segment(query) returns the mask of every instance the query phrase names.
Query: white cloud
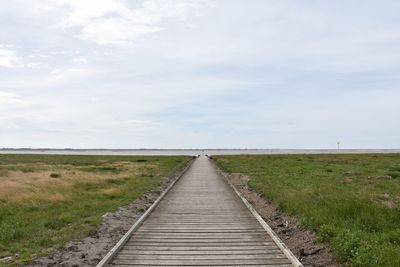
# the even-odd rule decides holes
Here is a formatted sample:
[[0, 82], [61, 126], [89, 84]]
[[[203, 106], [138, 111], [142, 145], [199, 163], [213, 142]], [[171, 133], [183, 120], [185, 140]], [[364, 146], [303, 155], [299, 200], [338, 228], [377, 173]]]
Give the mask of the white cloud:
[[73, 58], [72, 60], [74, 63], [83, 64], [88, 63], [88, 60], [84, 57], [75, 57], [77, 58]]
[[[75, 79], [79, 77], [81, 78], [83, 75], [91, 73], [90, 72], [90, 71], [86, 69], [80, 68], [76, 68], [60, 69], [56, 68], [52, 70], [48, 73], [53, 77], [49, 82], [51, 83], [46, 85], [49, 86], [53, 84], [53, 86], [55, 81], [57, 81], [58, 85], [60, 82], [65, 82], [69, 79]], [[45, 82], [41, 84], [46, 84], [46, 80]]]
[[0, 91], [0, 124], [2, 124], [2, 120], [9, 118], [9, 117], [19, 113], [22, 110], [26, 108], [31, 104], [27, 101], [23, 99], [19, 96], [13, 93], [2, 91]]
[[84, 40], [90, 42], [94, 42], [101, 45], [118, 44], [125, 44], [129, 42], [134, 40], [142, 35], [154, 32], [160, 31], [162, 29], [157, 27], [138, 24], [133, 26], [132, 22], [124, 19], [116, 18], [111, 19], [100, 19], [89, 23], [82, 27], [82, 32], [80, 37]]
[[121, 123], [126, 124], [141, 125], [147, 125], [151, 123], [151, 122], [147, 120], [133, 119], [129, 119], [124, 121]]
[[23, 65], [27, 68], [35, 69], [40, 68], [40, 64], [36, 62], [29, 62]]
[[18, 104], [25, 103], [18, 96], [12, 93], [1, 91], [0, 92], [0, 104], [4, 105], [7, 104]]
[[134, 41], [138, 38], [146, 34], [158, 32], [164, 29], [162, 22], [167, 19], [173, 19], [183, 21], [189, 16], [193, 15], [201, 15], [201, 10], [205, 7], [211, 6], [210, 0], [148, 0], [143, 2], [140, 6], [130, 7], [126, 1], [110, 0], [59, 0], [38, 3], [36, 9], [47, 12], [57, 10], [61, 11], [63, 15], [61, 22], [55, 25], [56, 27], [71, 28], [78, 28], [80, 32], [78, 36], [82, 39], [86, 41], [102, 45], [117, 44], [125, 44]]
[[60, 73], [60, 70], [58, 69], [54, 69], [48, 73], [51, 75], [56, 75]]
[[0, 28], [3, 43], [11, 43], [16, 46], [0, 46], [0, 96], [0, 146], [117, 147], [265, 146], [296, 147], [335, 145], [337, 138], [351, 146], [399, 146], [400, 127], [394, 122], [400, 111], [398, 107], [400, 47], [399, 21], [395, 1], [388, 1], [383, 5], [371, 0], [364, 1], [361, 10], [357, 1], [329, 1], [313, 2], [302, 0], [225, 0], [218, 1], [182, 0], [40, 0], [0, 1]]
[[0, 44], [0, 67], [14, 67], [16, 62], [19, 60], [19, 59], [14, 51], [9, 48], [9, 46], [3, 45]]

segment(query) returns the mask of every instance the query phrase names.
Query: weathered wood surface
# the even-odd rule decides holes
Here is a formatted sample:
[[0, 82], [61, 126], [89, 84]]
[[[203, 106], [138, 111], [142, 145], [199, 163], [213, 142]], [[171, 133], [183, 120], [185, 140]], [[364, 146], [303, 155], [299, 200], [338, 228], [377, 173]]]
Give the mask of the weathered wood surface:
[[159, 205], [112, 260], [110, 265], [115, 266], [259, 266], [277, 267], [292, 266], [291, 262], [280, 249], [222, 177], [217, 172], [207, 157], [200, 157], [195, 161], [187, 172], [166, 196]]

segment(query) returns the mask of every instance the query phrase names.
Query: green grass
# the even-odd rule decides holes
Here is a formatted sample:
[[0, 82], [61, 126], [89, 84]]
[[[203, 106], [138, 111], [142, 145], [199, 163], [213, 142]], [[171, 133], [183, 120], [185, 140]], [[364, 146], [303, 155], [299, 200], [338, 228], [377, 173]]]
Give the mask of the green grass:
[[119, 207], [132, 201], [153, 189], [161, 183], [163, 178], [183, 167], [190, 158], [175, 156], [168, 157], [146, 156], [80, 156], [58, 155], [0, 155], [0, 258], [18, 253], [20, 258], [13, 263], [0, 265], [1, 266], [15, 266], [27, 263], [35, 257], [45, 254], [54, 249], [62, 246], [69, 240], [82, 237], [94, 230], [99, 224], [104, 213], [114, 211]]
[[339, 261], [348, 266], [400, 266], [400, 154], [341, 154], [339, 155], [267, 155], [235, 156], [215, 156], [217, 164], [225, 170], [231, 173], [241, 173], [250, 177], [249, 185], [284, 211], [299, 218], [303, 226], [316, 232], [319, 240], [330, 245]]

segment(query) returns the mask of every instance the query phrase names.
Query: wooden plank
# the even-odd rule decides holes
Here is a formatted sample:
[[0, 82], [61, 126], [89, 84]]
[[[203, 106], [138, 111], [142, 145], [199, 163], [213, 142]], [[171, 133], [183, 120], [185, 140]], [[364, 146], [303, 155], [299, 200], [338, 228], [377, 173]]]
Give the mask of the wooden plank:
[[[265, 264], [247, 264], [235, 265], [225, 264], [213, 265], [215, 266], [234, 267], [239, 267], [237, 266], [244, 267], [293, 267], [293, 265], [291, 264], [267, 264], [263, 263]], [[133, 262], [125, 264], [112, 264], [112, 266], [117, 267], [137, 266], [141, 266], [143, 267], [150, 266], [177, 266], [175, 265], [170, 265], [150, 264], [146, 264], [140, 263], [142, 264], [137, 264]], [[193, 263], [191, 264], [189, 263], [182, 265], [179, 266], [200, 266]]]
[[260, 250], [276, 250], [280, 251], [275, 244], [263, 245], [244, 245], [234, 246], [230, 245], [220, 246], [177, 246], [175, 245], [171, 246], [151, 245], [153, 246], [147, 245], [136, 245], [126, 244], [124, 248], [120, 253], [124, 251], [137, 251], [135, 250], [153, 251], [155, 254], [159, 251], [172, 251], [170, 252], [177, 251], [237, 251]]
[[177, 245], [175, 246], [182, 245], [202, 246], [211, 245], [219, 245], [224, 246], [229, 244], [234, 246], [235, 245], [256, 245], [273, 244], [274, 242], [272, 241], [268, 243], [264, 241], [252, 240], [246, 240], [236, 239], [232, 240], [224, 239], [215, 239], [211, 240], [207, 239], [186, 239], [172, 240], [148, 239], [150, 240], [142, 239], [138, 240], [131, 240], [126, 243], [135, 245], [139, 244], [148, 245], [152, 245], [157, 244], [166, 246], [173, 245]]
[[200, 233], [196, 232], [189, 232], [181, 233], [183, 232], [175, 233], [172, 232], [168, 233], [158, 233], [151, 232], [147, 233], [137, 233], [132, 237], [135, 238], [139, 238], [137, 239], [143, 238], [147, 239], [148, 238], [184, 238], [236, 238], [257, 237], [255, 238], [261, 237], [263, 237], [267, 234], [260, 232], [253, 233], [251, 232], [243, 232], [237, 233], [227, 232], [223, 233], [219, 232], [204, 232]]
[[197, 229], [197, 228], [210, 229], [229, 229], [256, 230], [260, 230], [265, 232], [265, 230], [261, 228], [254, 224], [238, 224], [208, 223], [198, 223], [200, 222], [192, 223], [171, 223], [165, 222], [167, 223], [161, 223], [157, 226], [153, 225], [144, 225], [137, 231], [146, 230], [168, 229], [192, 228]]
[[133, 262], [139, 265], [143, 264], [152, 265], [171, 266], [169, 265], [182, 266], [204, 266], [233, 265], [256, 264], [264, 264], [268, 263], [276, 265], [279, 264], [290, 264], [289, 259], [268, 259], [267, 263], [265, 259], [232, 259], [226, 258], [228, 259], [224, 259], [214, 260], [213, 259], [205, 260], [206, 259], [196, 260], [195, 262], [188, 260], [169, 260], [165, 259], [159, 260], [153, 259], [138, 259], [133, 261], [128, 259], [129, 260], [123, 259], [114, 259], [113, 262], [115, 264], [125, 264], [132, 265]]
[[[155, 222], [157, 223], [147, 221], [147, 222], [143, 224], [143, 227], [155, 227], [166, 224], [167, 225], [218, 225], [237, 226], [243, 226], [243, 223], [237, 222], [226, 222], [228, 221], [218, 222], [214, 221], [210, 222], [201, 222], [203, 223], [197, 222], [187, 222], [179, 221], [175, 222], [171, 221], [166, 221], [163, 223], [160, 221]], [[258, 223], [256, 222], [254, 222], [250, 224], [259, 227]]]
[[[244, 267], [293, 267], [293, 265], [291, 264], [247, 264], [235, 265], [223, 264], [225, 265], [219, 264], [221, 265], [212, 265], [214, 266], [233, 267], [239, 267], [237, 266]], [[144, 264], [140, 264], [130, 263], [128, 264], [113, 264], [109, 266], [120, 267], [135, 266], [139, 266], [144, 267], [150, 266], [154, 267], [159, 266], [177, 266], [175, 265], [158, 265], [150, 264], [152, 265]], [[191, 265], [187, 264], [185, 265], [179, 265], [182, 266], [200, 266], [198, 265], [193, 264]]]
[[138, 231], [148, 231], [169, 230], [186, 230], [184, 229], [193, 230], [199, 229], [210, 230], [223, 230], [252, 231], [264, 231], [265, 233], [265, 230], [254, 225], [249, 224], [249, 225], [244, 224], [235, 226], [226, 225], [218, 224], [220, 225], [214, 224], [215, 225], [210, 224], [206, 225], [207, 224], [179, 224], [171, 225], [165, 224], [161, 224], [157, 227], [153, 226], [145, 226], [141, 227]]
[[243, 260], [264, 259], [268, 260], [273, 259], [283, 259], [287, 260], [286, 256], [282, 253], [278, 254], [228, 254], [217, 255], [213, 254], [193, 255], [191, 254], [171, 255], [162, 255], [156, 254], [152, 255], [134, 254], [123, 254], [119, 253], [115, 258], [115, 260], [129, 260], [133, 261], [140, 260], [174, 260], [187, 261], [210, 260], [225, 260], [229, 257], [229, 260]]
[[188, 233], [190, 234], [168, 235], [152, 234], [140, 235], [136, 235], [131, 239], [141, 240], [145, 239], [150, 241], [161, 240], [167, 240], [176, 241], [176, 239], [189, 240], [197, 239], [202, 241], [213, 242], [212, 240], [222, 240], [220, 239], [231, 241], [236, 241], [234, 240], [243, 241], [256, 241], [264, 236], [259, 234], [255, 235], [249, 234], [244, 233], [239, 235], [230, 233], [226, 234], [207, 234], [203, 233], [199, 234]]
[[161, 228], [163, 227], [157, 228], [144, 228], [137, 231], [136, 233], [265, 233], [265, 231], [261, 229], [255, 228], [231, 228], [223, 227], [219, 228], [213, 227], [207, 227], [199, 226], [197, 227], [179, 227], [175, 228], [169, 227]]
[[246, 255], [269, 254], [280, 254], [279, 248], [271, 248], [265, 249], [240, 250], [183, 250], [169, 250], [171, 249], [157, 251], [153, 250], [139, 250], [135, 249], [131, 250], [126, 249], [119, 252], [119, 255], [206, 255], [204, 254], [211, 255], [238, 255], [240, 252], [240, 255]]
[[170, 191], [138, 229], [131, 236], [124, 246], [113, 259], [111, 265], [116, 266], [267, 266], [271, 267], [275, 266], [284, 267], [290, 266], [290, 261], [269, 235], [265, 231], [256, 219], [231, 189], [223, 178], [219, 176], [206, 159], [200, 158], [195, 161], [190, 169]]
[[229, 242], [225, 243], [215, 242], [212, 243], [208, 242], [209, 243], [203, 242], [199, 243], [191, 242], [190, 243], [186, 242], [177, 243], [177, 242], [170, 243], [150, 242], [140, 242], [128, 241], [130, 242], [126, 243], [125, 247], [132, 246], [148, 246], [163, 247], [161, 246], [168, 247], [237, 247], [258, 246], [270, 246], [268, 245], [274, 246], [274, 242], [268, 242], [270, 243], [264, 242]]
[[176, 177], [172, 182], [161, 194], [149, 208], [142, 215], [121, 239], [117, 243], [105, 256], [95, 267], [101, 267], [106, 266], [119, 251], [124, 245], [130, 237], [140, 226], [150, 215], [157, 206], [161, 201], [173, 187], [184, 174], [189, 170], [195, 160], [193, 158], [185, 167]]

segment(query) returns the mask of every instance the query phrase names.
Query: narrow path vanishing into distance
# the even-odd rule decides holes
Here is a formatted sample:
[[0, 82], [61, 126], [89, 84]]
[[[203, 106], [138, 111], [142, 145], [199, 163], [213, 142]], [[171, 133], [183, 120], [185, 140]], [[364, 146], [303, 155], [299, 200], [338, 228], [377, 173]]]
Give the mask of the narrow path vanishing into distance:
[[153, 211], [105, 265], [100, 266], [265, 266], [272, 267], [301, 266], [297, 260], [290, 257], [285, 249], [281, 249], [274, 240], [273, 236], [268, 233], [241, 199], [218, 172], [212, 162], [206, 156], [199, 156]]

